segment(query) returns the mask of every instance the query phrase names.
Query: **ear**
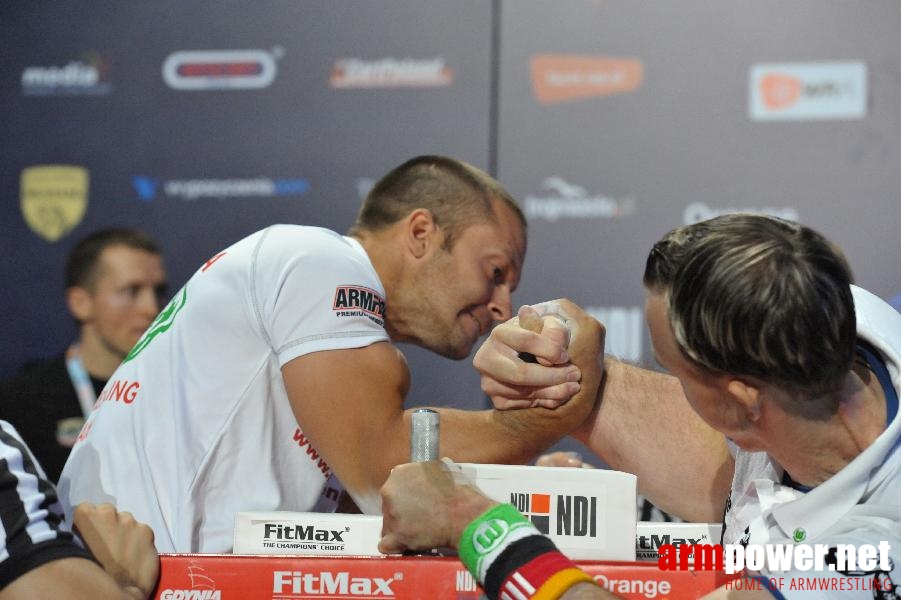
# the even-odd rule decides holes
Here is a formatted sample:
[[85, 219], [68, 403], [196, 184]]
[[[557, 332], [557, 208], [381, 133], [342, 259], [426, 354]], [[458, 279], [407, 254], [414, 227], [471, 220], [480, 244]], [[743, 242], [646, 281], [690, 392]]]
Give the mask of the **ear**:
[[741, 379], [730, 379], [727, 384], [726, 389], [730, 398], [737, 403], [741, 415], [747, 422], [755, 422], [759, 420], [761, 415], [761, 391], [759, 387], [752, 382]]
[[71, 287], [66, 289], [65, 295], [67, 305], [71, 314], [78, 322], [83, 323], [88, 321], [92, 318], [93, 312], [93, 297], [89, 291], [81, 287]]
[[412, 255], [418, 259], [426, 255], [432, 247], [440, 246], [443, 239], [442, 233], [431, 211], [421, 208], [415, 210], [409, 214], [406, 220], [406, 244]]

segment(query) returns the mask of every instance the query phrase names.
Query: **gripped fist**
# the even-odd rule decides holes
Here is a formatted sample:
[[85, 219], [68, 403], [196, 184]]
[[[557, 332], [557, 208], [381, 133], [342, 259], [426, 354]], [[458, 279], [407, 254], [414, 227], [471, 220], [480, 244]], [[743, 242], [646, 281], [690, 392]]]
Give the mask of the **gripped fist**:
[[[569, 300], [561, 299], [520, 309], [517, 317], [497, 326], [477, 352], [473, 364], [480, 373], [482, 390], [490, 397], [495, 408], [501, 410], [541, 406], [547, 408], [559, 407], [581, 391], [584, 382], [596, 388], [603, 373], [604, 328], [599, 322]], [[523, 360], [527, 356], [534, 357], [534, 362]]]
[[407, 550], [427, 550], [437, 548], [456, 548], [463, 531], [468, 523], [497, 503], [486, 497], [448, 458], [441, 461], [429, 461], [404, 464], [394, 468], [381, 490], [383, 521], [382, 537], [377, 548], [384, 553], [397, 553]]

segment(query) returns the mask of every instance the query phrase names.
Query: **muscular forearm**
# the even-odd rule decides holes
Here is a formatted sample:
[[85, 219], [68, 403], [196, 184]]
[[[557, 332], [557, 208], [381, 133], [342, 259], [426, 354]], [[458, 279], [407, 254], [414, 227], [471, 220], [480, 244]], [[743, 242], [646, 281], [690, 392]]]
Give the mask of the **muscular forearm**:
[[606, 363], [607, 376], [599, 393], [601, 397], [594, 412], [574, 434], [615, 469], [634, 473], [638, 476], [639, 490], [661, 508], [688, 520], [702, 522], [719, 520], [732, 478], [732, 460], [728, 453], [723, 436], [704, 423], [691, 408], [676, 378], [609, 359]]
[[476, 412], [447, 409], [439, 409], [441, 416], [442, 453], [459, 462], [524, 463], [530, 461], [560, 439], [584, 423], [593, 412], [603, 371], [599, 369], [582, 369], [581, 390], [565, 404], [555, 409], [539, 407], [504, 411], [493, 410]]
[[510, 411], [469, 411], [441, 408], [437, 409], [441, 416], [441, 454], [460, 462], [501, 463], [520, 464], [529, 462], [582, 423], [590, 412], [591, 407], [573, 405], [557, 409], [535, 408]]
[[36, 598], [66, 598], [74, 600], [144, 600], [150, 594], [134, 586], [117, 582], [95, 563], [83, 558], [62, 558], [42, 565], [21, 576], [0, 592], [0, 600], [32, 600]]

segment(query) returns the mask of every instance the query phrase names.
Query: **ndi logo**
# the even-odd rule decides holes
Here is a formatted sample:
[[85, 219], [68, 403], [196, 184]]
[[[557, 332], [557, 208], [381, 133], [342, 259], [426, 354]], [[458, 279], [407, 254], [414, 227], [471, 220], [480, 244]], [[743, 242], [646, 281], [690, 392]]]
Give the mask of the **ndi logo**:
[[550, 534], [550, 494], [538, 494], [510, 493], [510, 502], [525, 516], [530, 519], [532, 523], [542, 534]]
[[[588, 537], [597, 537], [597, 497], [562, 495], [555, 495], [555, 529], [552, 533], [559, 536]], [[534, 526], [541, 532], [545, 534], [551, 534], [552, 502], [552, 496], [548, 494], [529, 494], [512, 492], [510, 496], [510, 502], [531, 521]]]

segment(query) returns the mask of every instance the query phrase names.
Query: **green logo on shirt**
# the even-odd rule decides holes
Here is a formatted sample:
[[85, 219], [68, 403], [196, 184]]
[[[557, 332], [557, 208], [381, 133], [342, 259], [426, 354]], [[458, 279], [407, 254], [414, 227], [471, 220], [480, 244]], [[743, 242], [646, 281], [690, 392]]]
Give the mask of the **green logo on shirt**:
[[146, 348], [156, 336], [165, 332], [173, 325], [176, 316], [186, 303], [186, 292], [187, 284], [182, 289], [180, 295], [178, 293], [156, 318], [141, 338], [129, 352], [123, 361], [123, 363], [130, 361]]

